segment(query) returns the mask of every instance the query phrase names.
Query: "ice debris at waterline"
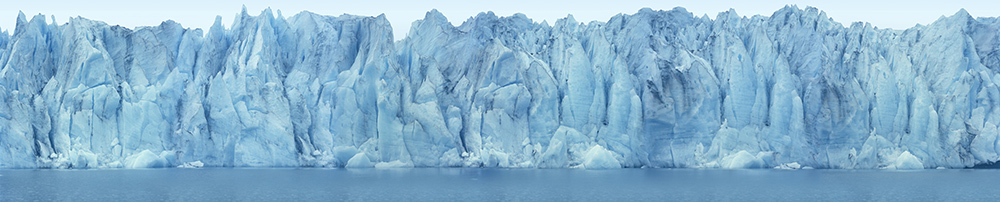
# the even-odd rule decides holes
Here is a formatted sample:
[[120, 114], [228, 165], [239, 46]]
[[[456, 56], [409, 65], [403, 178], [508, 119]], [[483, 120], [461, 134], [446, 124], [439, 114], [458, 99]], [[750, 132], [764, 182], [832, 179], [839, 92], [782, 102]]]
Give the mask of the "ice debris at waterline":
[[47, 16], [19, 17], [13, 34], [0, 34], [0, 168], [59, 168], [234, 167], [502, 167], [603, 169], [629, 167], [750, 168], [884, 168], [888, 169], [959, 168], [996, 162], [999, 158], [998, 126], [1000, 122], [1000, 21], [996, 18], [973, 18], [965, 11], [905, 30], [878, 29], [866, 23], [838, 24], [817, 9], [788, 6], [768, 16], [742, 17], [730, 9], [714, 18], [695, 16], [681, 8], [665, 11], [643, 9], [632, 15], [616, 15], [606, 22], [579, 23], [570, 16], [552, 24], [535, 22], [520, 13], [505, 18], [484, 12], [455, 28], [441, 13], [432, 10], [411, 26], [406, 38], [395, 42], [387, 17], [326, 16], [305, 12], [286, 18], [267, 9], [255, 17], [242, 11], [227, 30], [220, 16], [209, 30], [187, 29], [170, 20], [156, 26], [131, 29], [77, 17], [61, 25], [44, 21]]

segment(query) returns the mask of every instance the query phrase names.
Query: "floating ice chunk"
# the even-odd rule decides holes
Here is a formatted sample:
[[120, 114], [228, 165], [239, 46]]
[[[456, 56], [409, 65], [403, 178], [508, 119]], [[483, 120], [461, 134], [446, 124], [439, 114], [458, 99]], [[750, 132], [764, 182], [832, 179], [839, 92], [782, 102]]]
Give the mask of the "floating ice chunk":
[[374, 167], [379, 169], [396, 168], [412, 168], [415, 166], [411, 163], [404, 162], [397, 160], [396, 161], [386, 162], [380, 162], [375, 164]]
[[796, 162], [791, 162], [793, 163], [788, 163], [784, 164], [774, 167], [774, 169], [784, 169], [789, 170], [800, 169], [801, 167], [801, 165], [800, 164]]
[[910, 170], [925, 169], [920, 159], [912, 154], [908, 151], [905, 151], [896, 158], [896, 162], [891, 166], [895, 169], [904, 170]]
[[347, 161], [346, 168], [371, 168], [375, 166], [367, 156], [366, 154], [362, 152], [363, 153], [358, 153], [356, 154], [351, 158]]
[[204, 165], [205, 164], [200, 161], [196, 161], [192, 162], [187, 162], [181, 165], [177, 166], [179, 168], [202, 168]]
[[160, 168], [166, 166], [167, 162], [164, 158], [148, 150], [144, 150], [136, 154], [130, 156], [126, 158], [125, 163], [125, 168], [133, 169], [134, 168]]
[[608, 169], [621, 168], [620, 163], [616, 159], [614, 154], [603, 147], [599, 145], [595, 145], [588, 150], [584, 156], [583, 168], [588, 169]]

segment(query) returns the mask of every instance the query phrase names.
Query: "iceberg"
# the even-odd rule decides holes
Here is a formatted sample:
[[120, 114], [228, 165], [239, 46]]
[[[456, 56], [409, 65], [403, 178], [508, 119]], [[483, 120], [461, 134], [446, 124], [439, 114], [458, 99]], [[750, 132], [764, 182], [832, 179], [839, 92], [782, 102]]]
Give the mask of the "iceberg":
[[606, 169], [621, 168], [620, 164], [615, 158], [615, 154], [611, 152], [599, 145], [595, 145], [590, 149], [586, 153], [582, 164], [583, 168], [588, 169]]
[[376, 166], [370, 160], [364, 153], [359, 153], [354, 156], [348, 160], [347, 164], [344, 166], [347, 168], [370, 168]]
[[916, 157], [909, 152], [905, 151], [901, 153], [892, 167], [895, 169], [906, 170], [911, 170], [924, 169], [922, 162]]
[[148, 150], [144, 150], [136, 154], [132, 155], [126, 158], [124, 168], [134, 169], [137, 168], [160, 168], [165, 167], [167, 163], [166, 159]]
[[882, 169], [963, 168], [1000, 161], [1000, 21], [996, 18], [974, 18], [964, 10], [929, 24], [902, 30], [882, 29], [863, 22], [840, 25], [817, 8], [786, 6], [768, 16], [741, 16], [731, 9], [714, 17], [696, 16], [680, 7], [669, 10], [642, 9], [633, 14], [619, 14], [604, 22], [578, 22], [571, 15], [554, 22], [536, 22], [524, 15], [498, 16], [491, 12], [481, 13], [456, 26], [435, 9], [413, 23], [405, 38], [396, 40], [386, 16], [326, 16], [304, 11], [289, 17], [269, 9], [252, 16], [244, 9], [226, 26], [219, 16], [208, 30], [185, 28], [174, 21], [132, 29], [78, 17], [62, 24], [46, 23], [45, 15], [19, 15], [12, 33], [0, 33], [0, 168], [282, 167], [491, 167], [514, 168], [815, 168]]
[[763, 160], [755, 156], [744, 150], [742, 150], [734, 154], [726, 157], [722, 159], [721, 168], [728, 169], [750, 169], [761, 168], [763, 165]]

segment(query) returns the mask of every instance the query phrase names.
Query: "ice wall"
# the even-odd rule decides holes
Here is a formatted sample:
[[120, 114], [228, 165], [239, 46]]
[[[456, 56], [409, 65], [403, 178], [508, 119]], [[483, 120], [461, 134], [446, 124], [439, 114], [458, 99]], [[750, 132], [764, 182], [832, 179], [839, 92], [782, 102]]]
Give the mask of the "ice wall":
[[77, 17], [62, 25], [44, 22], [45, 16], [19, 17], [13, 34], [0, 34], [0, 168], [107, 168], [172, 167], [182, 165], [295, 167], [444, 167], [615, 168], [620, 167], [795, 168], [802, 166], [821, 168], [958, 168], [999, 161], [1000, 90], [994, 77], [1000, 77], [1000, 22], [995, 18], [973, 18], [963, 10], [928, 25], [902, 30], [878, 29], [860, 21], [845, 27], [814, 8], [800, 9], [791, 5], [765, 16], [742, 17], [731, 9], [713, 18], [694, 16], [682, 8], [666, 11], [640, 10], [634, 15], [616, 15], [607, 22], [578, 23], [570, 16], [552, 23], [535, 22], [520, 13], [505, 18], [484, 12], [456, 27], [437, 11], [429, 11], [424, 19], [414, 22], [405, 39], [394, 41], [386, 16], [324, 16], [305, 12], [286, 18], [267, 9], [255, 17], [242, 11], [227, 29], [220, 16], [209, 30], [187, 29], [170, 20], [157, 26], [129, 29]]

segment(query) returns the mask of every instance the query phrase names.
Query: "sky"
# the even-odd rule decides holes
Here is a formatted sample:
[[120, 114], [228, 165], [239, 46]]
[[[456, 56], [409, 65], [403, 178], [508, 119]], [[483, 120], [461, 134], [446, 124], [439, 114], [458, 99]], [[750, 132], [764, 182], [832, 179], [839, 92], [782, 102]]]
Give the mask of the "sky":
[[619, 13], [632, 14], [645, 7], [657, 10], [668, 10], [678, 6], [683, 7], [697, 16], [707, 15], [714, 19], [719, 12], [735, 9], [740, 16], [762, 15], [767, 16], [786, 5], [796, 5], [800, 8], [812, 6], [826, 12], [828, 16], [845, 25], [858, 21], [868, 22], [880, 28], [905, 29], [918, 24], [929, 24], [942, 16], [951, 16], [963, 7], [974, 17], [1000, 17], [1000, 0], [921, 0], [899, 1], [861, 0], [829, 0], [823, 1], [801, 0], [765, 0], [743, 1], [719, 0], [618, 0], [600, 1], [578, 0], [499, 0], [489, 1], [469, 0], [407, 1], [367, 0], [345, 1], [338, 0], [320, 1], [268, 0], [173, 0], [167, 1], [111, 0], [70, 1], [62, 0], [35, 1], [29, 0], [13, 1], [5, 0], [0, 7], [0, 29], [12, 32], [19, 11], [23, 11], [29, 18], [39, 13], [54, 17], [58, 24], [66, 23], [70, 17], [80, 16], [130, 28], [141, 26], [154, 26], [170, 18], [186, 27], [208, 29], [212, 24], [216, 16], [222, 16], [224, 25], [228, 28], [236, 14], [245, 6], [250, 14], [256, 15], [269, 6], [274, 11], [280, 10], [286, 18], [305, 10], [320, 14], [338, 16], [345, 13], [354, 15], [375, 16], [384, 13], [392, 25], [395, 40], [402, 39], [408, 31], [412, 22], [422, 18], [427, 11], [438, 8], [455, 26], [481, 12], [492, 11], [499, 16], [507, 16], [517, 13], [523, 13], [537, 22], [547, 21], [551, 24], [571, 13], [578, 22], [605, 21]]

